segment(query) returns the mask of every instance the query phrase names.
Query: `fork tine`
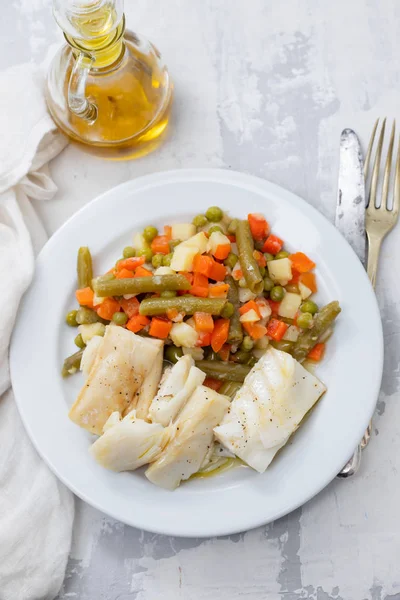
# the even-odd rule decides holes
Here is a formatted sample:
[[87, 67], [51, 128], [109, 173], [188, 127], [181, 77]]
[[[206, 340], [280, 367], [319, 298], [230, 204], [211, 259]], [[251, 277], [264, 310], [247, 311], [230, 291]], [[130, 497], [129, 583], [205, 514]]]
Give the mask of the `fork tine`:
[[383, 183], [382, 192], [382, 197], [381, 206], [388, 209], [387, 202], [390, 180], [390, 176], [392, 160], [394, 142], [395, 134], [395, 119], [392, 126], [390, 141], [387, 154], [387, 158], [385, 166]]
[[375, 159], [372, 174], [371, 185], [368, 205], [373, 209], [376, 205], [376, 200], [378, 181], [382, 150], [385, 131], [386, 117], [383, 121], [380, 135]]
[[396, 214], [399, 210], [400, 206], [400, 140], [399, 138], [397, 157], [395, 171], [394, 193], [393, 202], [393, 210]]
[[369, 143], [365, 160], [364, 165], [364, 177], [367, 178], [372, 149], [374, 141], [376, 130], [379, 122], [379, 118], [378, 118], [375, 123], [372, 132]]

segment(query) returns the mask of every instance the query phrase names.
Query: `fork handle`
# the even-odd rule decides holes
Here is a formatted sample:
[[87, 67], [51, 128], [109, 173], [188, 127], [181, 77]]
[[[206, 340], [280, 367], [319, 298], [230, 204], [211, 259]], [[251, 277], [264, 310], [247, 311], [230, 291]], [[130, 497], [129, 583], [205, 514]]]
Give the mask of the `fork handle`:
[[382, 240], [381, 236], [372, 235], [371, 233], [367, 232], [368, 240], [368, 250], [367, 273], [369, 278], [372, 286], [375, 290], [378, 265]]

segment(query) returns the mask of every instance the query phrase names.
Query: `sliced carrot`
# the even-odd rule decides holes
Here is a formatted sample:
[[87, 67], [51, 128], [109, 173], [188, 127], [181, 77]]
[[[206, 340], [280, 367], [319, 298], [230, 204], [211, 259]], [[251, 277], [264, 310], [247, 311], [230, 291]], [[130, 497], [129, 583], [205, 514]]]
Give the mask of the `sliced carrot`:
[[172, 325], [172, 321], [158, 317], [153, 317], [149, 330], [149, 336], [156, 337], [162, 339], [166, 339], [171, 331]]
[[170, 240], [172, 239], [172, 227], [167, 225], [165, 225], [164, 228], [164, 234], [167, 239]]
[[190, 293], [195, 296], [202, 297], [208, 297], [208, 289], [209, 291], [208, 278], [200, 273], [194, 273], [192, 286], [190, 289]]
[[[188, 281], [191, 285], [193, 282], [193, 274], [187, 271], [180, 271], [179, 274], [184, 276]], [[187, 293], [187, 291], [184, 291], [184, 293]]]
[[264, 244], [262, 251], [265, 252], [275, 255], [282, 249], [283, 245], [283, 240], [282, 240], [276, 236], [271, 234], [267, 239]]
[[239, 312], [241, 316], [242, 315], [249, 311], [253, 309], [255, 311], [259, 318], [261, 318], [261, 315], [259, 305], [253, 300], [251, 300], [239, 308]]
[[310, 272], [305, 272], [307, 273], [302, 273], [299, 277], [300, 281], [315, 294], [317, 291], [316, 277], [314, 273]]
[[227, 270], [225, 266], [215, 261], [213, 261], [213, 262], [210, 273], [209, 278], [215, 281], [223, 281], [225, 278]]
[[288, 328], [288, 325], [282, 321], [278, 320], [279, 319], [271, 318], [267, 326], [267, 335], [276, 341], [280, 341], [283, 337], [285, 333]]
[[197, 254], [194, 258], [193, 263], [193, 271], [201, 274], [207, 277], [210, 277], [211, 270], [213, 265], [213, 260], [210, 256]]
[[313, 361], [317, 362], [321, 361], [324, 355], [326, 346], [325, 343], [317, 343], [312, 350], [308, 353], [307, 358]]
[[203, 385], [218, 392], [218, 391], [221, 387], [223, 385], [223, 381], [220, 381], [216, 379], [206, 377], [206, 378], [203, 383]]
[[203, 347], [210, 346], [211, 344], [211, 333], [202, 332], [200, 333], [199, 334], [198, 339], [196, 343], [196, 347]]
[[151, 249], [153, 253], [154, 254], [159, 253], [164, 254], [164, 255], [169, 253], [170, 252], [169, 241], [168, 237], [165, 235], [161, 236], [156, 236], [151, 243]]
[[257, 262], [258, 266], [261, 267], [265, 267], [267, 263], [266, 259], [263, 253], [257, 250], [254, 250], [253, 252], [253, 256]]
[[209, 286], [208, 295], [211, 298], [226, 298], [230, 288], [229, 284], [219, 284], [215, 285]]
[[195, 323], [195, 327], [197, 332], [211, 333], [214, 328], [214, 321], [211, 314], [206, 313], [202, 312], [195, 312], [193, 316]]
[[143, 315], [138, 314], [133, 316], [127, 321], [126, 328], [135, 333], [136, 333], [141, 330], [145, 327], [150, 323], [150, 319]]
[[277, 315], [279, 311], [280, 303], [280, 302], [273, 301], [270, 299], [268, 299], [268, 303], [271, 309], [272, 313], [272, 314]]
[[300, 273], [305, 273], [311, 271], [316, 266], [314, 262], [302, 252], [298, 252], [293, 254], [289, 255], [289, 258], [292, 264], [294, 270]]
[[254, 240], [259, 241], [264, 240], [267, 236], [270, 230], [269, 225], [263, 215], [256, 213], [248, 215], [248, 220], [250, 227], [251, 233]]
[[229, 344], [224, 344], [221, 349], [218, 353], [218, 355], [221, 359], [222, 361], [226, 362], [229, 360], [230, 352], [230, 348], [231, 348]]
[[242, 323], [243, 326], [246, 331], [252, 338], [256, 340], [260, 339], [266, 335], [267, 333], [267, 328], [264, 326], [260, 324], [254, 323]]
[[128, 317], [129, 318], [138, 314], [139, 312], [139, 308], [140, 304], [136, 297], [134, 297], [129, 299], [121, 298], [119, 301], [120, 305], [123, 310]]
[[168, 309], [166, 313], [168, 318], [168, 319], [172, 320], [176, 318], [177, 317], [179, 313], [177, 309], [173, 308], [172, 309]]
[[134, 277], [149, 277], [153, 276], [153, 273], [149, 270], [142, 266], [140, 266], [136, 269]]
[[120, 305], [118, 301], [111, 297], [106, 297], [102, 303], [97, 307], [97, 315], [103, 319], [111, 321], [112, 317], [115, 312], [119, 312], [120, 309]]
[[85, 306], [91, 308], [93, 308], [93, 304], [94, 294], [93, 290], [89, 287], [85, 287], [87, 288], [83, 288], [76, 290], [75, 295], [78, 302], [81, 306]]
[[117, 270], [116, 276], [115, 274], [116, 279], [120, 279], [133, 278], [134, 276], [134, 272], [125, 268], [118, 271]]
[[146, 261], [144, 256], [139, 256], [141, 257], [134, 257], [120, 260], [115, 267], [117, 271], [122, 271], [120, 270], [126, 269], [133, 272], [138, 267], [144, 264]]
[[231, 245], [229, 244], [221, 244], [216, 247], [216, 249], [213, 253], [214, 257], [219, 260], [225, 260], [229, 254], [231, 249]]
[[215, 321], [214, 325], [214, 329], [211, 335], [211, 345], [214, 352], [219, 352], [222, 347], [226, 342], [228, 338], [230, 321], [227, 319], [222, 319], [222, 318]]

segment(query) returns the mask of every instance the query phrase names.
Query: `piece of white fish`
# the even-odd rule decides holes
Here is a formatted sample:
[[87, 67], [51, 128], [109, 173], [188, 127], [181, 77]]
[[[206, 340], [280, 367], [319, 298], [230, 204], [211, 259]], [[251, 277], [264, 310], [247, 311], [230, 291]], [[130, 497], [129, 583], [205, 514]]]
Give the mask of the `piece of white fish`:
[[153, 424], [137, 418], [134, 410], [121, 420], [118, 412], [113, 412], [104, 426], [104, 432], [89, 449], [90, 453], [101, 466], [118, 472], [134, 470], [155, 460], [163, 450], [173, 432], [173, 428], [164, 428], [158, 423]]
[[146, 471], [146, 477], [153, 483], [161, 487], [172, 490], [179, 486], [180, 482], [187, 479], [199, 470], [213, 442], [213, 428], [221, 422], [230, 402], [228, 397], [220, 394], [211, 389], [204, 386], [199, 386], [189, 399], [181, 411], [175, 424], [176, 430], [175, 435], [168, 444], [160, 456]]
[[196, 388], [202, 384], [205, 378], [205, 373], [194, 366], [194, 360], [189, 354], [180, 358], [177, 362], [166, 374], [162, 381], [158, 392], [151, 404], [149, 412], [149, 416], [152, 421], [160, 423], [167, 427], [176, 417]]
[[237, 393], [221, 425], [214, 429], [216, 438], [228, 449], [260, 473], [264, 472], [280, 448], [284, 446], [304, 417], [326, 390], [325, 386], [290, 355], [270, 347], [253, 368], [246, 378], [242, 387]]

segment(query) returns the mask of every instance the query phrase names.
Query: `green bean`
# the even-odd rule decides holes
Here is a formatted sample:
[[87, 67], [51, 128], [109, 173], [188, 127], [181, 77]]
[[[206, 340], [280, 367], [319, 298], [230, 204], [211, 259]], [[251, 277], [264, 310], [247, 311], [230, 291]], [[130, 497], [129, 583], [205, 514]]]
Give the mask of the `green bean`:
[[165, 346], [164, 359], [174, 364], [178, 361], [179, 358], [183, 356], [183, 353], [182, 348], [177, 347], [173, 345]]
[[116, 324], [122, 326], [123, 326], [127, 323], [128, 319], [128, 317], [125, 313], [121, 312], [115, 312], [112, 317], [112, 321]]
[[313, 317], [311, 313], [307, 312], [300, 314], [297, 319], [297, 325], [302, 329], [309, 329], [312, 327], [313, 321]]
[[159, 275], [144, 277], [139, 277], [123, 279], [115, 279], [110, 281], [94, 280], [95, 286], [95, 294], [100, 297], [119, 296], [127, 294], [134, 294], [154, 292], [159, 292], [167, 290], [186, 290], [191, 288], [190, 284], [186, 278], [182, 275]]
[[237, 285], [235, 281], [232, 276], [227, 276], [225, 281], [229, 284], [228, 300], [233, 306], [235, 310], [230, 320], [230, 324], [228, 338], [228, 343], [240, 344], [243, 338], [243, 334], [242, 327], [240, 321], [238, 310], [240, 304]]
[[200, 228], [205, 226], [208, 222], [208, 220], [206, 216], [202, 214], [199, 214], [193, 218], [192, 223], [195, 227]]
[[243, 385], [239, 382], [231, 381], [228, 381], [224, 382], [219, 390], [219, 393], [228, 396], [233, 400], [233, 399], [236, 394], [240, 389]]
[[162, 298], [173, 298], [177, 296], [177, 292], [172, 290], [166, 290], [162, 292], [161, 291], [160, 296]]
[[74, 341], [75, 345], [79, 348], [81, 349], [85, 348], [86, 345], [85, 342], [84, 342], [81, 334], [79, 334], [75, 337]]
[[83, 350], [80, 350], [75, 353], [64, 360], [62, 371], [62, 377], [66, 377], [70, 375], [80, 368], [81, 361], [83, 353]]
[[264, 286], [262, 277], [257, 263], [253, 256], [254, 246], [252, 237], [248, 221], [239, 221], [239, 222], [236, 228], [236, 240], [241, 268], [248, 287], [254, 293], [258, 294], [262, 291]]
[[214, 222], [220, 222], [223, 217], [223, 213], [222, 209], [216, 206], [213, 206], [208, 208], [205, 214], [206, 217], [209, 221]]
[[195, 363], [198, 368], [205, 372], [208, 377], [224, 381], [230, 381], [243, 382], [245, 378], [251, 370], [249, 366], [245, 365], [215, 361], [202, 360]]
[[[141, 315], [151, 316], [155, 315], [166, 314], [167, 310], [175, 309], [188, 315], [192, 315], [196, 312], [205, 312], [214, 315], [220, 315], [228, 300], [217, 298], [204, 298], [187, 295], [173, 298], [146, 298], [141, 302], [139, 311]], [[149, 277], [145, 279], [151, 279]]]
[[250, 352], [242, 350], [238, 350], [237, 352], [232, 354], [231, 357], [233, 362], [246, 365], [248, 364], [252, 357], [252, 355]]
[[334, 301], [321, 308], [319, 312], [315, 315], [313, 325], [311, 329], [301, 332], [297, 340], [294, 344], [293, 353], [294, 358], [300, 361], [304, 360], [309, 352], [317, 343], [320, 338], [332, 324], [341, 311], [338, 301]]
[[264, 253], [265, 260], [268, 262], [272, 260], [274, 260], [274, 258], [275, 258], [273, 254], [268, 253]]
[[244, 336], [240, 349], [247, 352], [252, 350], [254, 346], [254, 342], [252, 338], [250, 336], [246, 335], [247, 336]]
[[235, 309], [232, 303], [228, 301], [221, 312], [221, 316], [226, 319], [230, 319], [233, 315], [235, 311]]
[[80, 247], [78, 252], [77, 261], [77, 266], [78, 288], [80, 289], [90, 287], [92, 282], [93, 274], [92, 260], [90, 252], [88, 247]]
[[80, 308], [77, 312], [76, 316], [76, 320], [79, 325], [85, 324], [89, 324], [97, 322], [99, 319], [97, 314], [95, 311], [85, 307], [80, 307]]
[[204, 348], [204, 358], [211, 361], [216, 361], [221, 360], [220, 356], [209, 346], [209, 347]]
[[151, 243], [156, 236], [158, 235], [158, 231], [156, 227], [152, 226], [148, 226], [144, 229], [143, 234], [143, 238], [144, 238], [146, 242]]
[[66, 316], [66, 323], [71, 327], [76, 327], [78, 324], [76, 320], [77, 310], [72, 310], [68, 312]]
[[275, 259], [279, 259], [286, 258], [290, 255], [289, 254], [287, 251], [280, 251], [275, 255]]
[[152, 265], [154, 268], [158, 268], [162, 266], [163, 258], [164, 255], [162, 254], [154, 254], [152, 258]]
[[153, 253], [151, 249], [149, 248], [145, 248], [137, 251], [137, 255], [138, 257], [143, 256], [145, 257], [145, 261], [149, 263], [152, 262]]
[[300, 311], [304, 313], [310, 313], [313, 315], [317, 313], [318, 311], [318, 307], [316, 303], [311, 300], [306, 300], [308, 301], [303, 302], [300, 307]]
[[125, 259], [135, 257], [136, 253], [135, 249], [133, 247], [129, 246], [128, 246], [123, 249], [123, 256]]
[[266, 268], [264, 267], [259, 267], [260, 273], [263, 278], [265, 277], [266, 273]]
[[238, 256], [235, 254], [231, 252], [228, 256], [224, 261], [225, 266], [230, 267], [232, 270], [236, 264], [238, 260]]
[[287, 292], [299, 294], [299, 289], [297, 285], [295, 284], [287, 284], [285, 287], [285, 288]]
[[232, 219], [229, 224], [227, 229], [228, 233], [228, 234], [233, 235], [235, 234], [237, 225], [239, 222], [239, 220], [235, 218], [236, 219]]
[[270, 296], [271, 300], [275, 302], [279, 302], [283, 299], [285, 292], [283, 287], [279, 285], [278, 286], [274, 286], [270, 291]]
[[172, 253], [170, 253], [165, 255], [164, 254], [162, 261], [162, 266], [170, 266], [172, 258]]
[[271, 340], [271, 345], [278, 350], [289, 353], [291, 354], [293, 350], [294, 342], [292, 342], [284, 340], [279, 341]]
[[102, 282], [111, 281], [116, 279], [114, 274], [112, 273], [107, 273], [103, 275], [96, 278], [92, 279], [92, 289], [94, 290], [98, 282]]
[[270, 292], [273, 288], [275, 285], [275, 283], [273, 281], [269, 276], [265, 276], [263, 282], [264, 287], [264, 291]]

